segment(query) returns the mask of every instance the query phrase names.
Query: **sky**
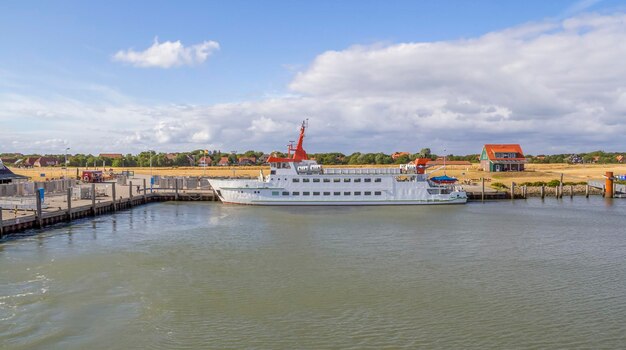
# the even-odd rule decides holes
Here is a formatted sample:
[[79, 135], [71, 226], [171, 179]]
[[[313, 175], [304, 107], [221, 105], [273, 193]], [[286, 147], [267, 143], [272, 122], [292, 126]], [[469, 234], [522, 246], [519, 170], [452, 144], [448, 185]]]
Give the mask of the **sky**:
[[247, 150], [284, 151], [288, 142], [297, 138], [298, 126], [304, 118], [310, 120], [304, 147], [310, 152], [416, 152], [428, 146], [436, 153], [477, 154], [485, 143], [520, 143], [527, 154], [626, 151], [626, 2], [603, 0], [561, 1], [363, 1], [152, 1], [0, 1], [0, 152], [63, 154], [68, 146], [72, 153], [136, 153], [147, 150], [174, 152], [201, 149], [243, 152]]

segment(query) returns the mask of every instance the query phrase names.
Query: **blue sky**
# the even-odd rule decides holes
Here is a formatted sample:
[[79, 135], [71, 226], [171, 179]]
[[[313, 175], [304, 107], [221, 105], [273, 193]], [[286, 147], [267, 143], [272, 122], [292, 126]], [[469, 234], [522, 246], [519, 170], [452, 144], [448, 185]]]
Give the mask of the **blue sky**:
[[[0, 1], [0, 152], [20, 151], [60, 153], [67, 145], [77, 152], [136, 152], [146, 149], [180, 151], [198, 148], [280, 150], [294, 135], [298, 121], [307, 115], [311, 120], [309, 151], [371, 151], [418, 150], [422, 147], [443, 148], [458, 153], [472, 153], [485, 142], [518, 142], [533, 153], [626, 148], [624, 141], [603, 141], [604, 127], [622, 126], [622, 92], [615, 72], [611, 75], [593, 71], [617, 60], [621, 51], [578, 50], [589, 33], [621, 42], [624, 8], [620, 1], [259, 1], [185, 2], [157, 1], [134, 2]], [[575, 40], [567, 48], [590, 57], [573, 63], [595, 73], [566, 82], [567, 86], [589, 86], [588, 90], [563, 91], [562, 85], [539, 82], [547, 74], [563, 77], [557, 68], [543, 72], [536, 55], [554, 55], [554, 47], [569, 39]], [[475, 77], [491, 74], [482, 60], [499, 56], [493, 63], [494, 70], [522, 65], [518, 57], [528, 55], [528, 71], [520, 70], [507, 88], [498, 88], [495, 77], [483, 80]], [[176, 43], [177, 61], [167, 61], [163, 44]], [[564, 121], [576, 120], [578, 129], [545, 130], [544, 126], [555, 128]], [[610, 90], [598, 97], [597, 79], [609, 79]], [[461, 77], [459, 84], [445, 76], [452, 71]], [[493, 97], [500, 91], [509, 91], [516, 96]], [[155, 44], [160, 51], [139, 55]], [[519, 56], [504, 56], [513, 45]], [[499, 122], [499, 128], [484, 127], [486, 122]], [[554, 41], [550, 46], [542, 46], [545, 37]], [[568, 23], [581, 23], [573, 32]], [[538, 81], [528, 82], [526, 76], [536, 76]], [[542, 99], [552, 95], [556, 104]], [[593, 126], [584, 124], [595, 117]], [[145, 58], [156, 64], [137, 61]], [[596, 55], [607, 55], [597, 62]], [[574, 103], [580, 108], [567, 109]]]

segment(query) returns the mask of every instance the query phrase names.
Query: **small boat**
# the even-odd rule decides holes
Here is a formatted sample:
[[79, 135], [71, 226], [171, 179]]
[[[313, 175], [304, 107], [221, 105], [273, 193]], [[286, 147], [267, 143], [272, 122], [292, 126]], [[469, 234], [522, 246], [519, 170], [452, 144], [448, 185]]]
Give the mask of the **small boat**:
[[446, 175], [442, 175], [444, 176], [439, 176], [430, 178], [431, 181], [438, 184], [453, 184], [457, 182], [459, 180], [458, 179], [454, 177], [450, 177]]

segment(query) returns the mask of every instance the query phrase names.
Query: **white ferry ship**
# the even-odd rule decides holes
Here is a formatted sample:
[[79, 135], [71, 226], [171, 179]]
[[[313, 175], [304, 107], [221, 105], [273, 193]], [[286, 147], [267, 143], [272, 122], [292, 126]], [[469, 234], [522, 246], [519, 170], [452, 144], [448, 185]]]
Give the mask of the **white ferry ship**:
[[439, 185], [428, 179], [423, 163], [417, 160], [415, 164], [402, 165], [397, 168], [327, 168], [308, 158], [303, 146], [306, 125], [304, 121], [301, 127], [297, 147], [289, 146], [287, 158], [280, 158], [273, 155], [268, 158], [271, 173], [266, 177], [261, 173], [257, 179], [210, 179], [209, 182], [222, 202], [227, 203], [255, 205], [320, 205], [324, 206], [337, 205], [417, 205], [440, 204], [461, 204], [467, 201], [467, 194], [459, 188]]

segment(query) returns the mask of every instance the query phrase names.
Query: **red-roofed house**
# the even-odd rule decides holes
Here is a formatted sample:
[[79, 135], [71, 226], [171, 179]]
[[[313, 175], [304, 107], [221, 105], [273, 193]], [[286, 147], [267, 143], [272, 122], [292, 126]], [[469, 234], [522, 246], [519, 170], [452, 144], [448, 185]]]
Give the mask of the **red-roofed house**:
[[394, 161], [400, 157], [405, 155], [410, 156], [410, 153], [408, 152], [396, 152], [391, 155], [391, 156]]
[[226, 166], [230, 165], [229, 158], [227, 157], [221, 157], [221, 158], [218, 163], [219, 166]]
[[257, 160], [255, 156], [250, 156], [252, 157], [239, 157], [238, 160], [239, 165], [255, 165]]
[[212, 158], [208, 156], [204, 156], [206, 157], [201, 157], [198, 162], [198, 166], [204, 167], [205, 166], [210, 166], [212, 163]]
[[53, 158], [45, 157], [40, 157], [34, 162], [33, 166], [38, 167], [42, 167], [55, 166], [59, 164], [57, 160]]
[[523, 152], [519, 144], [485, 144], [480, 157], [481, 167], [484, 171], [492, 172], [511, 171], [523, 171], [526, 160], [523, 154]]

